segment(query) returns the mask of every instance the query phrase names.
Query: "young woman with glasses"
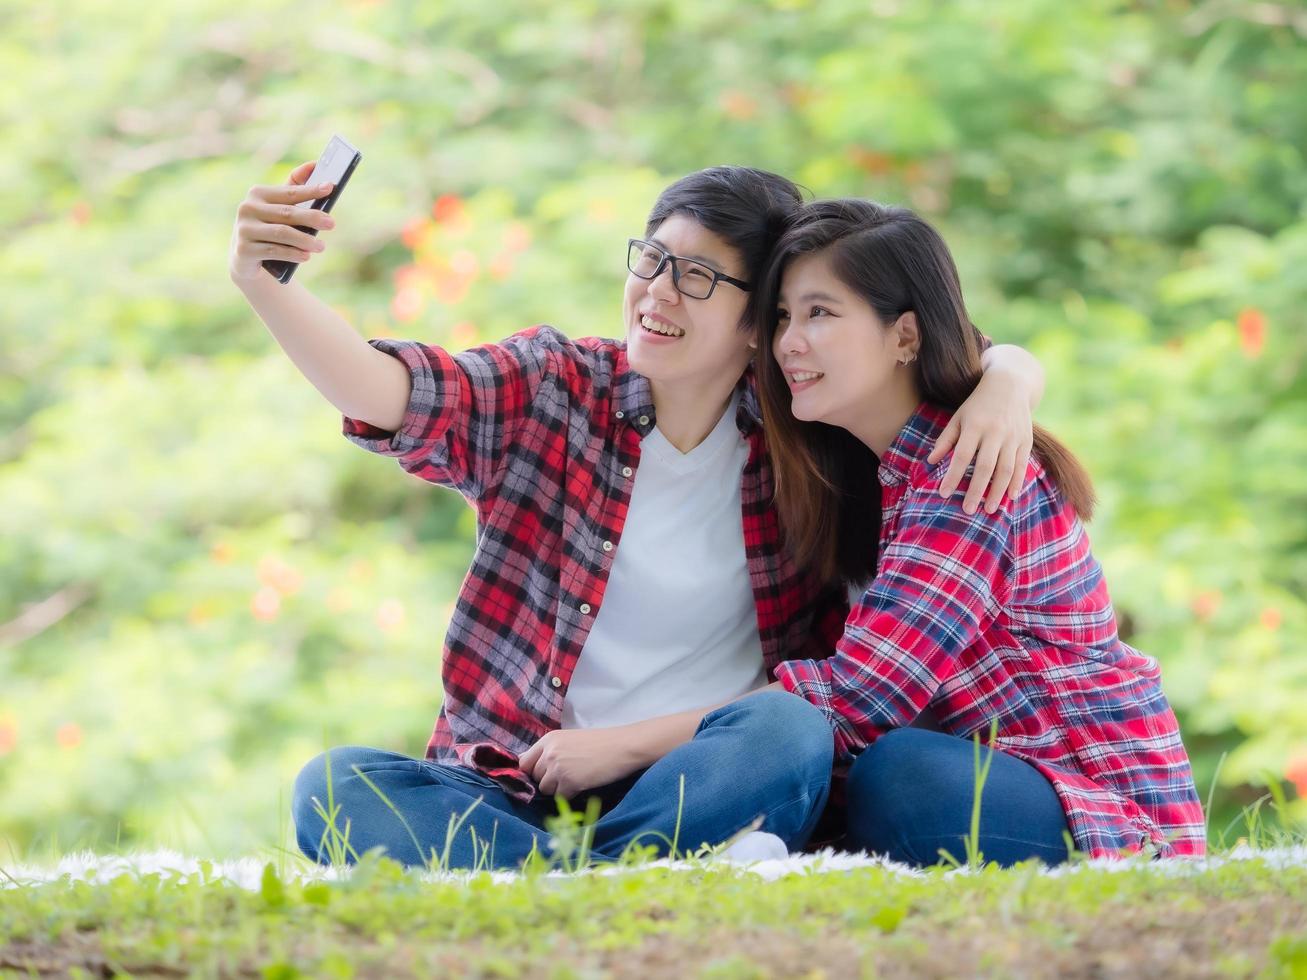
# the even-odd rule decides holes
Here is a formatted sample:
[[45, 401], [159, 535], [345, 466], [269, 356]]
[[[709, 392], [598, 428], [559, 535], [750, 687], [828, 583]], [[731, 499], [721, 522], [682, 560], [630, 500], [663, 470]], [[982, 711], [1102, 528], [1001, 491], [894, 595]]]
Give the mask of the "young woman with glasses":
[[[284, 186], [253, 188], [238, 211], [230, 265], [232, 279], [300, 370], [345, 416], [345, 435], [367, 450], [395, 457], [407, 472], [461, 492], [478, 512], [477, 548], [446, 635], [439, 677], [445, 697], [423, 760], [360, 746], [340, 747], [308, 763], [296, 781], [293, 810], [300, 848], [314, 859], [327, 860], [327, 778], [337, 828], [350, 827], [348, 859], [378, 844], [403, 863], [427, 863], [435, 850], [454, 867], [516, 867], [534, 848], [549, 853], [544, 819], [556, 811], [552, 797], [601, 800], [592, 849], [597, 860], [615, 859], [632, 841], [683, 851], [720, 843], [754, 825], [794, 849], [807, 841], [828, 797], [833, 735], [823, 711], [771, 683], [776, 666], [788, 659], [829, 655], [848, 609], [841, 589], [797, 568], [782, 546], [773, 499], [774, 483], [750, 369], [755, 349], [746, 303], [774, 240], [802, 200], [792, 182], [740, 166], [713, 168], [679, 180], [659, 196], [641, 239], [628, 243], [621, 339], [573, 338], [544, 325], [456, 354], [416, 341], [364, 340], [297, 278], [284, 287], [260, 268], [265, 258], [301, 261], [325, 244], [290, 227], [306, 221], [325, 231], [334, 219], [292, 207], [323, 192], [301, 186], [313, 166], [305, 163]], [[1019, 348], [993, 348], [986, 377], [939, 449], [955, 444], [986, 473], [965, 504], [996, 507], [1029, 450], [1031, 406], [1043, 387], [1040, 366]]]

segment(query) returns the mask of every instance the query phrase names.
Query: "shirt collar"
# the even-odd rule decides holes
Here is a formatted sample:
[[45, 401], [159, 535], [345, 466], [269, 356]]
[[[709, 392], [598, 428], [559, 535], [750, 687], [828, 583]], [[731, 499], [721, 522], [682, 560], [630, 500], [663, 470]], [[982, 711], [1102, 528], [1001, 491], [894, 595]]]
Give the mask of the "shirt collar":
[[936, 405], [923, 401], [902, 428], [879, 462], [878, 475], [881, 485], [896, 485], [908, 480], [914, 467], [925, 462], [938, 436], [948, 424], [952, 413]]
[[617, 376], [615, 382], [614, 415], [618, 423], [629, 423], [643, 438], [651, 431], [655, 423], [655, 414], [649, 380], [630, 368], [625, 349], [620, 353]]
[[[631, 369], [623, 349], [620, 358], [615, 382], [614, 413], [617, 422], [630, 424], [642, 438], [648, 435], [656, 423], [651, 386], [648, 379]], [[736, 388], [741, 391], [735, 422], [740, 432], [746, 436], [761, 425], [761, 413], [753, 368], [749, 367]]]

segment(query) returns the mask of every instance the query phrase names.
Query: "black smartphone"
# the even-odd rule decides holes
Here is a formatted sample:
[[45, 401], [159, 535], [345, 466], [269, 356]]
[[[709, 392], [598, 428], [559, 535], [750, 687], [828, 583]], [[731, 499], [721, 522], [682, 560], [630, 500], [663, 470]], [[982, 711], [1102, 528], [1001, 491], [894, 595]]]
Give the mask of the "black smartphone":
[[[330, 183], [334, 185], [330, 194], [323, 198], [297, 203], [296, 207], [330, 212], [361, 159], [361, 153], [338, 134], [332, 136], [316, 164], [306, 184], [311, 185]], [[286, 260], [265, 260], [261, 265], [283, 284], [290, 281], [299, 263]], [[311, 227], [295, 226], [298, 230], [316, 236], [317, 230]]]

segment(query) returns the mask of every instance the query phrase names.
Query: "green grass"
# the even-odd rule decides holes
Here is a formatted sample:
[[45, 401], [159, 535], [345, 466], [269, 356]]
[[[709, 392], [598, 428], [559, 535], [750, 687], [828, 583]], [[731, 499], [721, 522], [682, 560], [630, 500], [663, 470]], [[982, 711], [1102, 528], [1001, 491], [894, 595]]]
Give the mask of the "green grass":
[[485, 873], [437, 882], [370, 854], [346, 881], [286, 881], [269, 862], [259, 891], [177, 875], [124, 875], [104, 883], [64, 882], [0, 890], [0, 969], [22, 973], [250, 975], [254, 976], [459, 975], [569, 977], [615, 972], [633, 976], [913, 976], [937, 974], [1038, 975], [1232, 975], [1307, 976], [1307, 867], [1274, 868], [1258, 860], [1234, 861], [1198, 872], [1140, 862], [1120, 872], [1087, 867], [1052, 877], [1034, 865], [907, 876], [880, 868], [796, 874], [769, 881], [732, 866], [707, 864], [690, 871], [647, 866], [606, 875], [552, 876], [534, 872], [500, 883]]
[[[131, 873], [98, 883], [65, 881], [0, 888], [0, 975], [198, 975], [285, 978], [304, 976], [677, 977], [1119, 976], [1162, 975], [1307, 977], [1307, 861], [1280, 867], [1263, 857], [1204, 866], [1134, 859], [1113, 868], [1078, 866], [1050, 875], [1034, 863], [1006, 870], [986, 865], [978, 846], [979, 805], [988, 771], [976, 740], [976, 797], [964, 863], [951, 858], [920, 876], [877, 867], [825, 871], [819, 866], [771, 881], [713, 859], [715, 848], [684, 854], [675, 836], [664, 841], [689, 869], [644, 864], [653, 848], [631, 846], [614, 874], [575, 874], [587, 864], [597, 807], [577, 812], [560, 800], [560, 815], [547, 823], [557, 848], [549, 856], [534, 853], [522, 874], [506, 881], [484, 870], [448, 875], [448, 843], [467, 815], [456, 816], [442, 852], [433, 848], [426, 869], [407, 870], [376, 852], [360, 855], [349, 845], [349, 824], [339, 822], [329, 773], [323, 845], [334, 862], [359, 861], [347, 878], [331, 882], [289, 873], [319, 868], [283, 845], [266, 849], [260, 889], [251, 891], [218, 877], [204, 861], [199, 875]], [[1222, 854], [1231, 836], [1256, 848], [1302, 848], [1304, 841], [1279, 784], [1271, 780], [1268, 791], [1213, 835]], [[492, 866], [493, 839], [478, 849], [481, 869]]]

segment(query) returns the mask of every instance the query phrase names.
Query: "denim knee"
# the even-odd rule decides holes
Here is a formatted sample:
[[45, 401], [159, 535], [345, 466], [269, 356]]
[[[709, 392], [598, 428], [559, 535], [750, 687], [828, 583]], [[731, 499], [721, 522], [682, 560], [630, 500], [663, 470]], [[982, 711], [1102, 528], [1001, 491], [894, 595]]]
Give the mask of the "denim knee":
[[849, 840], [858, 849], [881, 854], [894, 850], [902, 836], [910, 827], [911, 817], [918, 799], [932, 797], [938, 790], [932, 786], [931, 767], [922, 765], [923, 757], [919, 736], [923, 733], [907, 728], [886, 732], [857, 756], [849, 772], [847, 786]]
[[811, 782], [829, 778], [833, 763], [834, 735], [832, 727], [822, 712], [803, 697], [784, 691], [772, 690], [749, 695], [719, 709], [704, 719], [706, 723], [713, 715], [733, 727], [743, 727], [756, 733], [757, 745], [763, 749], [774, 748], [788, 769], [806, 775]]
[[295, 779], [291, 802], [292, 819], [296, 827], [302, 827], [314, 821], [322, 821], [315, 800], [326, 810], [328, 803], [328, 761], [330, 765], [331, 796], [338, 806], [351, 781], [345, 781], [354, 774], [353, 767], [375, 759], [381, 753], [375, 748], [354, 745], [333, 748], [320, 754], [305, 764]]

